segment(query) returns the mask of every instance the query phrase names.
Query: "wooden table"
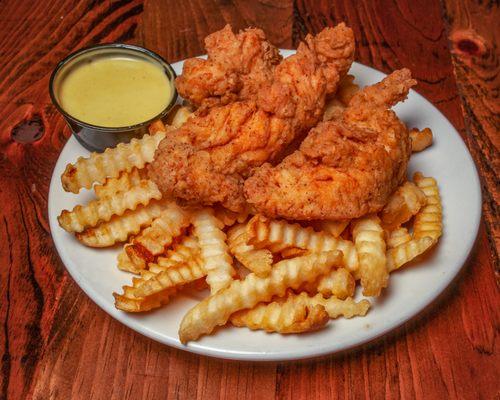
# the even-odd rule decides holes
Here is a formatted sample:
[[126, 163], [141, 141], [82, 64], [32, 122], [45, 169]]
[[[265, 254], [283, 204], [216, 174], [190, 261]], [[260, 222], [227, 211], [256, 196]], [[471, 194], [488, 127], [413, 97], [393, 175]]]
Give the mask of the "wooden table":
[[[498, 212], [499, 130], [499, 7], [497, 1], [433, 0], [337, 0], [333, 1], [293, 0], [184, 0], [124, 0], [113, 2], [4, 0], [0, 2], [0, 264], [0, 341], [1, 361], [0, 398], [21, 399], [147, 399], [247, 399], [423, 398], [428, 399], [498, 399], [500, 388], [498, 338], [499, 321], [498, 260], [499, 229]], [[378, 342], [349, 353], [314, 361], [272, 364], [228, 362], [194, 355], [153, 342], [116, 322], [92, 303], [67, 274], [52, 244], [47, 217], [47, 197], [50, 176], [59, 153], [70, 133], [50, 101], [47, 88], [49, 76], [57, 61], [78, 48], [101, 42], [121, 41], [142, 44], [160, 53], [172, 62], [203, 53], [203, 37], [229, 23], [236, 29], [252, 26], [262, 27], [275, 45], [287, 48], [295, 47], [307, 32], [315, 32], [344, 20], [355, 30], [358, 60], [386, 72], [405, 66], [410, 68], [419, 82], [417, 90], [433, 102], [452, 122], [465, 140], [481, 172], [484, 201], [484, 215], [476, 247], [466, 268], [449, 291], [427, 313]]]

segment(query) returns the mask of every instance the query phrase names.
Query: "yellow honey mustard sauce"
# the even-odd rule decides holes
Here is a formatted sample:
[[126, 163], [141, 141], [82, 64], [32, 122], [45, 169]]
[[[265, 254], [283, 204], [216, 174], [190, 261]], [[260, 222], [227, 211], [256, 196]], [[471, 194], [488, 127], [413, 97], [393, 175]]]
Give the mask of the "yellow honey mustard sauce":
[[61, 106], [68, 114], [77, 119], [88, 124], [104, 127], [124, 127], [138, 124], [153, 118], [164, 110], [168, 105], [172, 97], [172, 90], [169, 80], [162, 67], [146, 60], [137, 58], [119, 55], [119, 56], [96, 57], [77, 64], [66, 74], [59, 85], [58, 96]]

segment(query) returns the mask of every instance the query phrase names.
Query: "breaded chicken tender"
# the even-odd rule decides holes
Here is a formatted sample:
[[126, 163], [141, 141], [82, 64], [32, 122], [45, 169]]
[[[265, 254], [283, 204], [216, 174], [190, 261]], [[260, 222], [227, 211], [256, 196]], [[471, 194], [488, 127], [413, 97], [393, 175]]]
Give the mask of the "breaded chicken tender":
[[385, 205], [390, 195], [404, 179], [411, 151], [411, 144], [407, 128], [389, 108], [406, 98], [409, 90], [416, 82], [407, 68], [394, 72], [382, 81], [355, 94], [339, 120], [321, 123], [310, 132], [298, 150], [287, 157], [275, 167], [267, 163], [256, 170], [255, 174], [245, 182], [244, 187], [247, 200], [257, 211], [270, 217], [280, 217], [297, 220], [330, 219], [346, 219], [357, 218], [368, 213], [377, 212]]
[[153, 161], [149, 166], [149, 176], [166, 196], [172, 196], [187, 203], [209, 205], [219, 203], [233, 211], [241, 211], [247, 207], [243, 192], [243, 182], [253, 169], [268, 161], [276, 161], [280, 156], [281, 151], [296, 137], [304, 134], [320, 120], [327, 95], [336, 90], [340, 77], [346, 73], [354, 58], [354, 39], [352, 30], [341, 24], [334, 28], [327, 28], [314, 37], [309, 36], [300, 44], [296, 54], [284, 60], [275, 68], [271, 82], [260, 89], [255, 100], [240, 101], [212, 108], [205, 114], [196, 113], [180, 129], [170, 132], [160, 144]]
[[192, 58], [185, 61], [182, 75], [176, 79], [176, 86], [180, 95], [191, 102], [195, 106], [204, 109], [217, 105], [223, 105], [236, 100], [243, 100], [255, 98], [260, 87], [268, 83], [272, 78], [274, 67], [280, 63], [281, 59], [278, 49], [268, 42], [262, 30], [253, 28], [246, 29], [234, 35], [229, 24], [221, 30], [213, 33], [206, 37], [205, 43], [208, 59]]

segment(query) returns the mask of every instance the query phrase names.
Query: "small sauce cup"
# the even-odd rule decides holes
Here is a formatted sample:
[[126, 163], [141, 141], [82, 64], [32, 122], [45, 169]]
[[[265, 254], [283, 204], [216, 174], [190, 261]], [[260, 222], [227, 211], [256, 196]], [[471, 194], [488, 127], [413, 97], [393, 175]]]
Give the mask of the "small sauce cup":
[[[149, 124], [164, 117], [176, 102], [177, 94], [174, 83], [176, 75], [170, 64], [157, 54], [147, 49], [137, 46], [118, 43], [113, 43], [88, 47], [71, 54], [58, 64], [52, 73], [49, 84], [49, 90], [52, 102], [65, 119], [76, 139], [88, 150], [101, 152], [109, 147], [113, 147], [122, 142], [128, 142], [135, 137], [142, 137], [148, 130]], [[63, 106], [64, 102], [61, 95], [63, 81], [80, 66], [98, 59], [108, 58], [122, 58], [149, 62], [160, 68], [166, 76], [165, 85], [165, 90], [170, 92], [170, 96], [167, 100], [167, 104], [160, 112], [146, 120], [123, 126], [102, 126], [90, 123], [74, 116]], [[92, 99], [85, 99], [91, 102]]]

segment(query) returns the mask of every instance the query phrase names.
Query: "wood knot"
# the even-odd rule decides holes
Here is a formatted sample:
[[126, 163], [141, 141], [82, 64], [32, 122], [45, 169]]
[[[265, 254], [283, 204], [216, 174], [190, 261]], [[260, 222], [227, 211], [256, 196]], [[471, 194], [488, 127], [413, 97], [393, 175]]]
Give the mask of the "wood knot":
[[11, 133], [12, 139], [16, 142], [24, 144], [28, 143], [32, 143], [40, 139], [43, 135], [45, 131], [43, 121], [40, 115], [36, 114], [27, 120], [24, 120], [19, 123], [13, 128]]
[[452, 44], [452, 52], [457, 55], [467, 58], [474, 57], [479, 57], [483, 55], [487, 50], [484, 38], [479, 35], [475, 30], [471, 29], [463, 29], [454, 31], [450, 36], [450, 40]]

